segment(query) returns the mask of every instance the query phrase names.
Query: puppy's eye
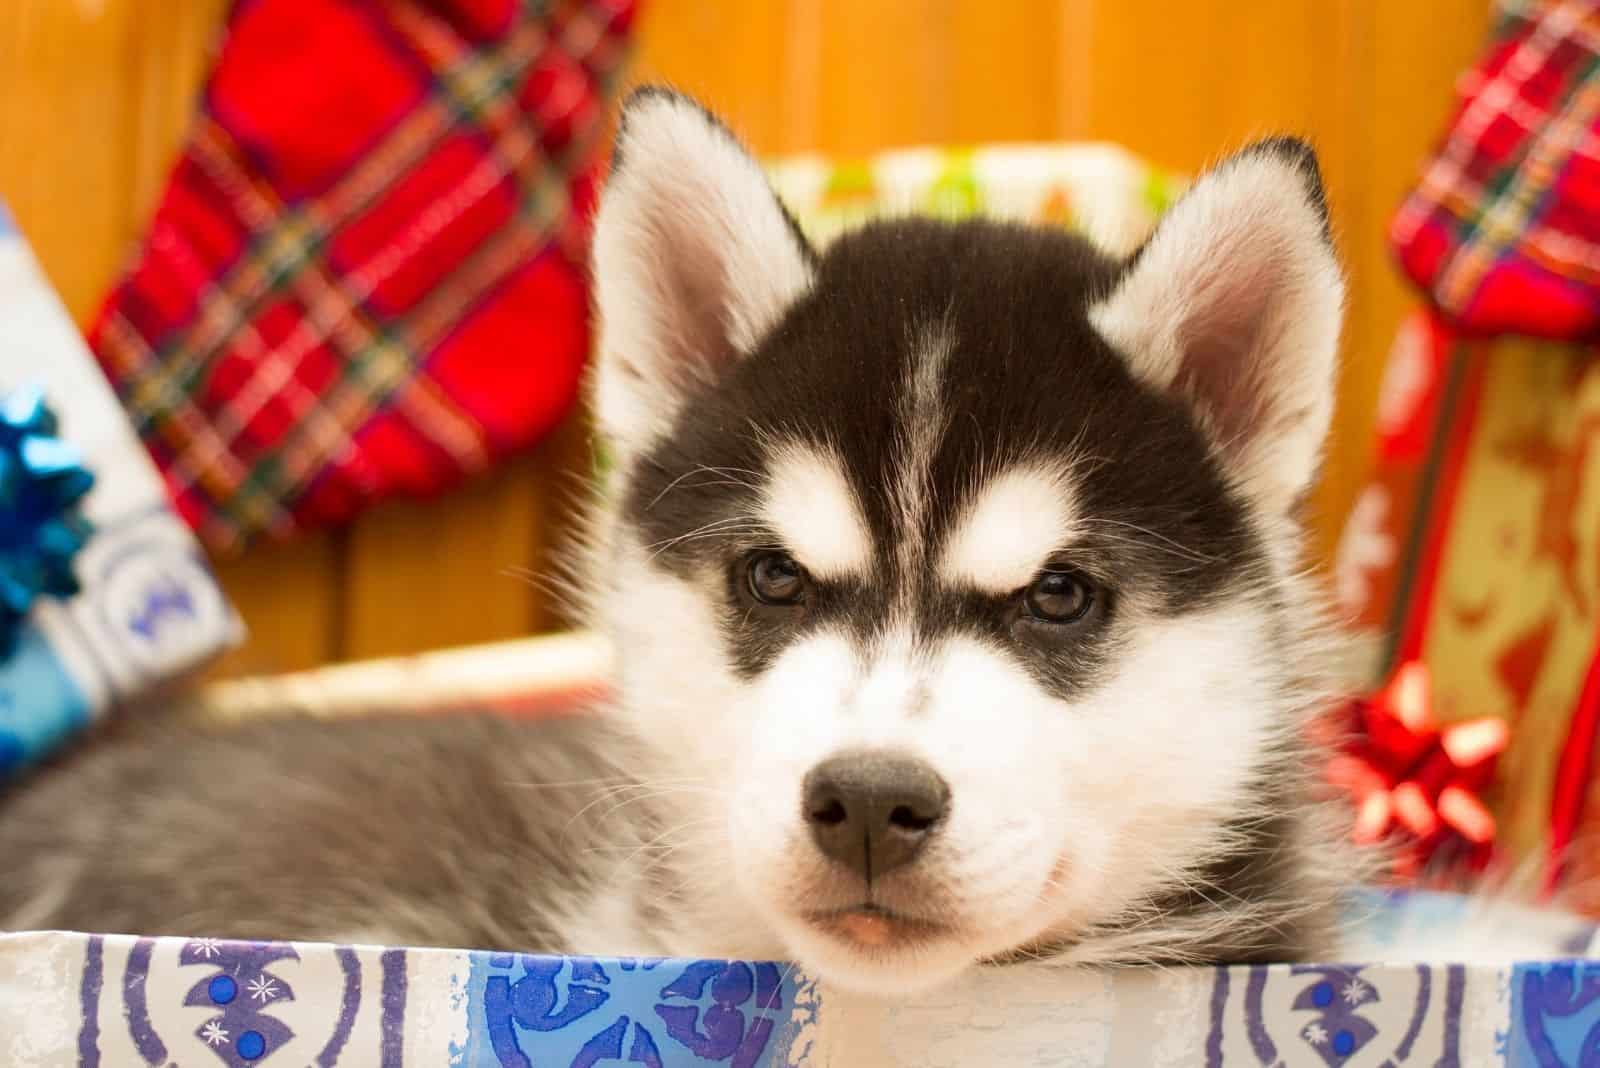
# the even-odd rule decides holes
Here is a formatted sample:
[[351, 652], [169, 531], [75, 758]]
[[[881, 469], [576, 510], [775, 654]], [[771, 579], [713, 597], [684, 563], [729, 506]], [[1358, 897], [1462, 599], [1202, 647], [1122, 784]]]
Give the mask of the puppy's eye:
[[772, 551], [760, 553], [751, 558], [747, 566], [747, 585], [752, 596], [759, 602], [774, 606], [796, 605], [803, 599], [806, 587], [806, 577], [803, 568], [787, 553]]
[[1096, 592], [1082, 577], [1066, 572], [1047, 572], [1040, 575], [1026, 590], [1023, 597], [1024, 610], [1033, 618], [1046, 623], [1063, 624], [1076, 622], [1086, 617], [1095, 606]]

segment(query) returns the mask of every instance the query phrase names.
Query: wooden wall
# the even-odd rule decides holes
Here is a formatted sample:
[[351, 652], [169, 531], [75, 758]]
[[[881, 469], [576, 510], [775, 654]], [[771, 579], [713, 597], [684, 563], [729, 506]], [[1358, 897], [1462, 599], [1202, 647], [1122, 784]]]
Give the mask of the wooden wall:
[[[1486, 0], [765, 0], [647, 0], [636, 77], [673, 81], [719, 106], [761, 153], [813, 150], [857, 154], [892, 145], [987, 140], [1108, 139], [1169, 167], [1190, 171], [1252, 135], [1286, 130], [1311, 136], [1321, 148], [1337, 230], [1353, 282], [1340, 410], [1318, 505], [1317, 533], [1324, 553], [1364, 472], [1376, 389], [1388, 340], [1411, 299], [1389, 266], [1381, 235], [1384, 223], [1446, 113], [1453, 76], [1473, 57], [1488, 20]], [[226, 0], [5, 0], [0, 5], [0, 188], [74, 315], [86, 320], [128, 252], [179, 142]], [[220, 569], [252, 629], [254, 639], [227, 666], [233, 671], [273, 670], [515, 635], [549, 626], [557, 618], [548, 597], [510, 572], [542, 568], [566, 518], [583, 435], [575, 423], [539, 452], [438, 502], [385, 505], [344, 532], [259, 550]]]

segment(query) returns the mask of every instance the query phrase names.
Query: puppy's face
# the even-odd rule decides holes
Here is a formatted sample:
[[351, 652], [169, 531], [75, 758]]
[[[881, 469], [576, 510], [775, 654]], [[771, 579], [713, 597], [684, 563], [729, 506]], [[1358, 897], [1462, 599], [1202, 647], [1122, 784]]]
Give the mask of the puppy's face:
[[1283, 660], [1294, 652], [1278, 607], [1294, 547], [1288, 512], [1310, 479], [1327, 416], [1342, 287], [1327, 244], [1314, 162], [1300, 145], [1269, 142], [1237, 156], [1200, 181], [1131, 264], [1111, 260], [1069, 235], [986, 223], [886, 222], [843, 237], [819, 257], [804, 243], [749, 158], [717, 123], [684, 99], [654, 91], [632, 98], [595, 238], [597, 294], [603, 329], [597, 400], [622, 473], [601, 605], [618, 644], [623, 707], [679, 766], [693, 813], [681, 837], [709, 881], [725, 872], [744, 908], [727, 923], [756, 952], [772, 944], [838, 983], [885, 992], [933, 983], [976, 961], [1072, 942], [1141, 914], [1227, 846], [1276, 738], [1294, 726], [1295, 698]]

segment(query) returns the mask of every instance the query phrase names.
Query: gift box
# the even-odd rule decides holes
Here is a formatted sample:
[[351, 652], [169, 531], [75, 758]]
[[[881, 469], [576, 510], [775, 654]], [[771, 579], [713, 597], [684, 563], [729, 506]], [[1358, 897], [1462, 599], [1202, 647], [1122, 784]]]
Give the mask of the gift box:
[[1581, 888], [1595, 869], [1593, 842], [1600, 802], [1592, 782], [1600, 712], [1600, 419], [1600, 357], [1585, 346], [1523, 338], [1463, 339], [1432, 312], [1419, 311], [1402, 329], [1391, 354], [1380, 403], [1377, 469], [1347, 522], [1336, 564], [1336, 584], [1348, 615], [1387, 640], [1383, 668], [1415, 660], [1426, 665], [1433, 683], [1433, 712], [1446, 724], [1492, 715], [1508, 724], [1510, 737], [1487, 799], [1497, 818], [1499, 851], [1511, 862], [1537, 862]]
[[[46, 932], [0, 935], [0, 1065], [321, 1065], [591, 1066], [615, 1062], [663, 1066], [986, 1066], [999, 1064], [1092, 1066], [1582, 1065], [1600, 1010], [1599, 927], [1561, 914], [1495, 905], [1496, 924], [1474, 916], [1476, 932], [1493, 931], [1493, 954], [1526, 962], [1493, 967], [1455, 961], [1096, 970], [1025, 966], [977, 969], [951, 986], [906, 999], [869, 999], [836, 990], [782, 962], [612, 959], [349, 945], [232, 943], [206, 938], [147, 938]], [[469, 702], [511, 714], [544, 714], [604, 694], [611, 654], [602, 638], [579, 633], [322, 669], [286, 677], [216, 683], [195, 692], [188, 713], [226, 721], [287, 708], [327, 716], [403, 711], [442, 715]], [[1350, 901], [1351, 955], [1373, 963], [1423, 940], [1471, 955], [1457, 935], [1480, 903], [1446, 894], [1359, 894]]]
[[[1289, 965], [1099, 971], [1028, 966], [978, 969], [935, 993], [888, 1000], [853, 996], [777, 962], [542, 957], [510, 953], [41, 933], [0, 936], [0, 1060], [16, 1068], [116, 1065], [452, 1065], [468, 1068], [637, 1064], [648, 1066], [813, 1066], [1104, 1065], [1108, 1066], [1573, 1065], [1590, 1064], [1600, 1005], [1600, 964], [1575, 959], [1498, 967], [1440, 963], [1413, 965]], [[1546, 946], [1551, 956], [1583, 953], [1594, 939], [1594, 928], [1529, 915], [1524, 942]], [[1430, 908], [1406, 907], [1408, 922], [1455, 923], [1461, 902], [1441, 898]], [[1380, 905], [1367, 923], [1375, 945], [1383, 945], [1395, 910]]]
[[869, 218], [913, 213], [953, 219], [976, 215], [1075, 229], [1114, 254], [1129, 254], [1147, 237], [1162, 212], [1182, 192], [1184, 181], [1111, 144], [1069, 144], [1065, 145], [982, 145], [965, 148], [919, 147], [888, 151], [862, 158], [833, 158], [811, 155], [778, 159], [768, 169], [774, 186], [810, 239], [820, 244]]
[[1576, 0], [1498, 3], [1489, 39], [1475, 64], [1458, 79], [1455, 112], [1389, 226], [1397, 263], [1427, 300], [1398, 330], [1379, 397], [1376, 475], [1353, 507], [1337, 556], [1336, 583], [1347, 614], [1383, 642], [1376, 674], [1420, 662], [1433, 680], [1432, 712], [1445, 724], [1492, 716], [1507, 724], [1509, 739], [1486, 798], [1496, 818], [1499, 854], [1510, 863], [1543, 867], [1547, 884], [1596, 905], [1600, 795], [1593, 786], [1600, 705], [1600, 468], [1600, 361], [1593, 346], [1600, 295], [1593, 139], [1600, 126], [1592, 104], [1600, 90], [1600, 42], [1593, 33], [1594, 5]]
[[[118, 702], [200, 664], [239, 638], [241, 627], [187, 529], [170, 510], [161, 481], [107, 383], [8, 215], [0, 206], [0, 431], [11, 435], [0, 455], [0, 482], [19, 492], [68, 484], [59, 516], [35, 516], [12, 500], [0, 510], [4, 552], [0, 598], [7, 611], [0, 655], [0, 779], [17, 766], [35, 759]], [[18, 536], [17, 525], [33, 520], [59, 520], [37, 539]], [[42, 576], [53, 579], [39, 588], [25, 580]]]

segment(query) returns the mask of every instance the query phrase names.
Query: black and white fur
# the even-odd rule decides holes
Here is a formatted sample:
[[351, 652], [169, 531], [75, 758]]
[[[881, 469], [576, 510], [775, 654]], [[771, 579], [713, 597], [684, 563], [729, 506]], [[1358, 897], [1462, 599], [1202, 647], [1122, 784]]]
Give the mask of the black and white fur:
[[[235, 731], [121, 728], [27, 783], [0, 807], [0, 926], [435, 944], [529, 950], [789, 958], [843, 986], [886, 992], [929, 985], [979, 962], [1048, 957], [1072, 964], [1302, 959], [1330, 952], [1339, 892], [1351, 874], [1338, 821], [1318, 802], [1305, 724], [1327, 694], [1317, 593], [1302, 573], [1295, 509], [1313, 478], [1330, 411], [1343, 291], [1312, 151], [1293, 139], [1256, 143], [1200, 178], [1136, 256], [1121, 262], [1068, 233], [985, 221], [882, 220], [814, 251], [733, 136], [691, 101], [666, 91], [633, 94], [595, 230], [594, 267], [602, 339], [594, 389], [599, 422], [618, 467], [597, 519], [589, 603], [616, 647], [615, 704], [601, 720], [538, 724], [467, 720], [266, 723]], [[916, 764], [947, 796], [911, 861], [876, 877], [823, 853], [806, 796], [816, 768], [843, 753]], [[765, 603], [750, 583], [762, 558], [799, 584], [794, 603]], [[1053, 622], [1033, 613], [1050, 574], [1083, 613]]]

